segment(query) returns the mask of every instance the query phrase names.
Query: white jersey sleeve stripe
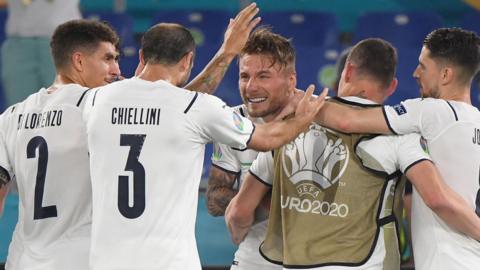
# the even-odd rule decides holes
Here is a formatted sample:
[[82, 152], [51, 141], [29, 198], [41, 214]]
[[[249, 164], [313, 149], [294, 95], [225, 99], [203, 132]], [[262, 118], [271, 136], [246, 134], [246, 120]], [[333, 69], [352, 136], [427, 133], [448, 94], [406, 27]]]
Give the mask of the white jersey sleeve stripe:
[[233, 149], [237, 151], [244, 151], [248, 149], [248, 145], [250, 142], [252, 138], [255, 131], [256, 126], [255, 125], [252, 121], [252, 131], [249, 138], [246, 143], [246, 147], [242, 149], [237, 148], [233, 147], [230, 147]]
[[188, 113], [188, 112], [192, 106], [195, 102], [198, 96], [198, 92], [197, 91], [191, 101], [187, 107], [184, 111], [184, 114]]
[[428, 161], [432, 163], [434, 162], [427, 158], [423, 158], [421, 159], [420, 159], [412, 163], [405, 168], [404, 173], [405, 174], [406, 174], [408, 170], [417, 164], [424, 161]]
[[261, 183], [271, 188], [272, 186], [272, 184], [271, 184], [266, 181], [262, 179], [251, 170], [249, 170], [250, 174], [257, 180]]
[[212, 163], [211, 165], [214, 167], [215, 167], [225, 172], [230, 174], [234, 174], [238, 176], [241, 172], [242, 171], [235, 171], [229, 170], [217, 164]]
[[392, 127], [387, 115], [387, 113], [385, 109], [387, 107], [383, 106], [382, 107], [382, 111], [386, 122], [389, 129], [394, 135], [398, 135], [398, 134]]

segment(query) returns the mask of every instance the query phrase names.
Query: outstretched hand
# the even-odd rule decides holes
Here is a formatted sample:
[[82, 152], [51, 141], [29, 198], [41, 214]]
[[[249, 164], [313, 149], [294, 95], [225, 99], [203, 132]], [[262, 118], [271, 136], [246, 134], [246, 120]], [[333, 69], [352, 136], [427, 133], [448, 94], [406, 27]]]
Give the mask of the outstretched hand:
[[228, 27], [224, 35], [224, 41], [222, 45], [223, 50], [228, 54], [234, 55], [238, 55], [246, 43], [251, 32], [255, 26], [261, 21], [261, 17], [253, 18], [258, 14], [259, 10], [256, 5], [256, 3], [252, 3], [240, 11], [234, 19], [230, 19]]
[[307, 123], [312, 122], [319, 111], [323, 105], [326, 97], [328, 93], [328, 89], [324, 88], [322, 94], [317, 97], [312, 95], [315, 89], [315, 87], [312, 83], [307, 89], [304, 96], [302, 98], [298, 103], [295, 112], [295, 118], [302, 120], [302, 122]]

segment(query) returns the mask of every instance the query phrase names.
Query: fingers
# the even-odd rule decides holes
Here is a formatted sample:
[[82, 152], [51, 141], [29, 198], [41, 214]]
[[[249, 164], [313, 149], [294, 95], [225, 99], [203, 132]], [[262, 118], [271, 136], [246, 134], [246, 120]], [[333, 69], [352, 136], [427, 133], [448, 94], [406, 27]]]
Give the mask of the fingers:
[[254, 28], [260, 23], [261, 19], [261, 17], [258, 17], [253, 20], [251, 21], [250, 22], [247, 28], [248, 32], [251, 32], [253, 29]]
[[329, 88], [328, 90], [328, 88], [324, 88], [321, 94], [318, 98], [322, 100], [323, 100], [327, 97], [328, 93]]
[[237, 14], [236, 20], [242, 20], [246, 18], [250, 17], [250, 19], [258, 13], [259, 9], [256, 7], [256, 3], [252, 3], [246, 7], [241, 11]]
[[[249, 28], [252, 23], [252, 19], [258, 14], [259, 10], [256, 6], [256, 3], [252, 3], [241, 11], [241, 12], [238, 13], [234, 20], [235, 22], [236, 23], [241, 24], [245, 24], [246, 22], [250, 22], [248, 25]], [[259, 22], [258, 18], [256, 18], [257, 23]]]
[[305, 94], [303, 98], [303, 100], [308, 101], [312, 96], [315, 89], [315, 86], [312, 84], [310, 84], [307, 89], [306, 88]]
[[328, 88], [324, 88], [321, 94], [316, 100], [316, 104], [318, 109], [320, 109], [323, 105], [328, 94]]

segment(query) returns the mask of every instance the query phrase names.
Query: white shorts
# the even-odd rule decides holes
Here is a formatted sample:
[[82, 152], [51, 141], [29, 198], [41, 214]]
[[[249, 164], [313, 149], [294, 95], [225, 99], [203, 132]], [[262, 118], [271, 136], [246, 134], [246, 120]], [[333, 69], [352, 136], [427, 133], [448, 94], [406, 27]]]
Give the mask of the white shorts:
[[259, 251], [260, 244], [264, 241], [267, 227], [268, 220], [265, 220], [256, 224], [252, 226], [245, 239], [239, 246], [239, 247], [235, 254], [234, 261], [230, 269], [233, 270], [249, 270], [253, 269], [257, 270], [278, 270], [283, 269], [281, 265], [274, 264], [269, 262], [262, 257]]

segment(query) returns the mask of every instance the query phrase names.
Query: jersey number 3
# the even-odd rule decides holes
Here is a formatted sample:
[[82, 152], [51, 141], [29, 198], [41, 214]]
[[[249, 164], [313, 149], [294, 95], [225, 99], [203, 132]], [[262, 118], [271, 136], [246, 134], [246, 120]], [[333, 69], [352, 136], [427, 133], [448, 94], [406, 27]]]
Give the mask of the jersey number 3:
[[142, 215], [145, 209], [145, 169], [138, 159], [146, 137], [144, 134], [120, 134], [120, 146], [130, 146], [130, 149], [125, 167], [125, 171], [131, 171], [133, 174], [133, 202], [131, 206], [129, 203], [129, 176], [120, 175], [118, 179], [118, 208], [121, 214], [125, 217], [131, 219], [137, 218]]
[[29, 141], [27, 145], [27, 157], [28, 159], [36, 157], [36, 149], [38, 149], [38, 164], [35, 187], [34, 198], [34, 220], [43, 219], [53, 217], [57, 217], [57, 209], [55, 205], [47, 206], [42, 206], [45, 184], [46, 175], [48, 159], [48, 148], [46, 140], [40, 136], [36, 136]]

